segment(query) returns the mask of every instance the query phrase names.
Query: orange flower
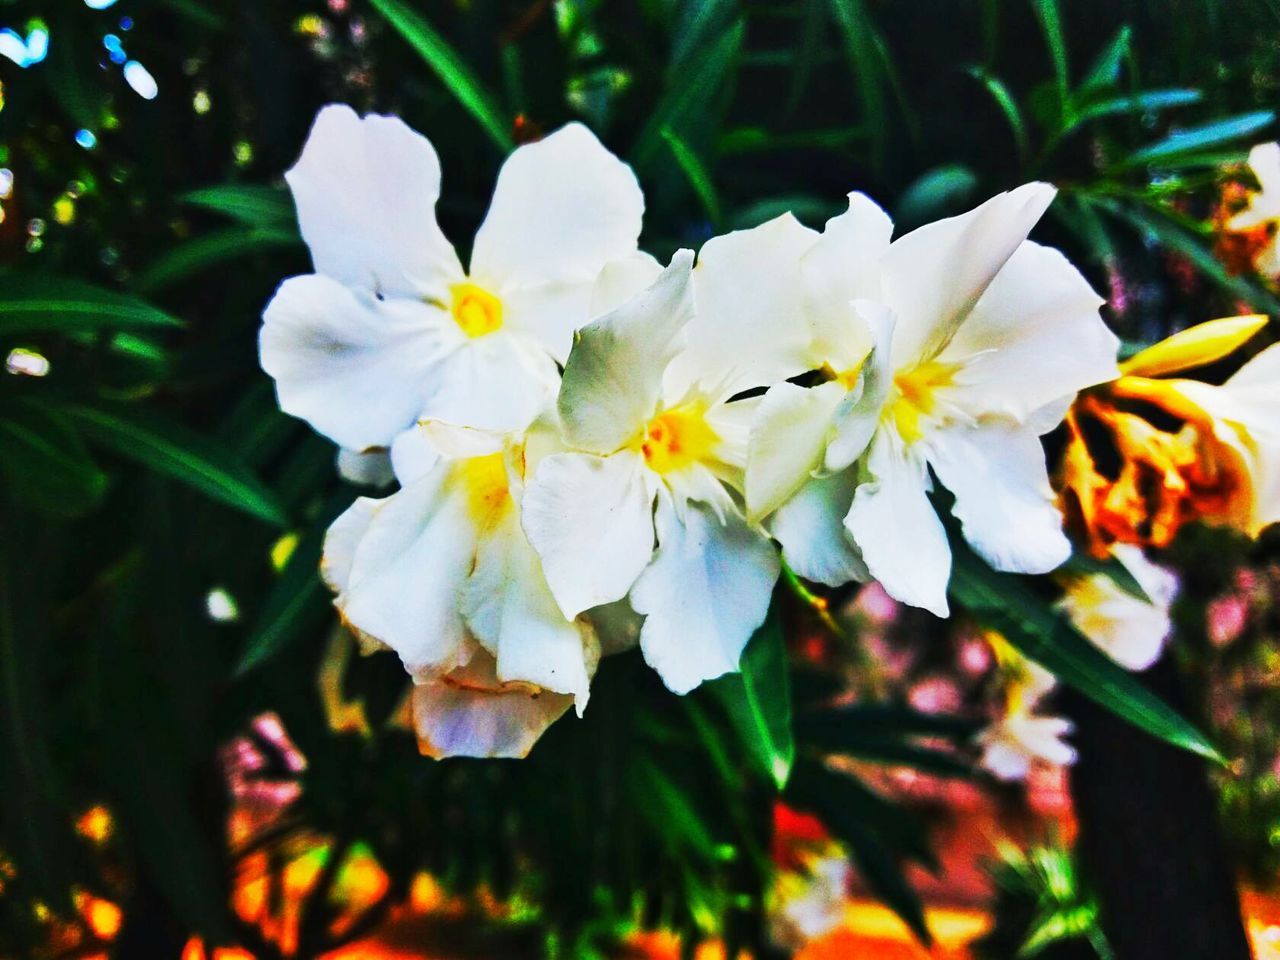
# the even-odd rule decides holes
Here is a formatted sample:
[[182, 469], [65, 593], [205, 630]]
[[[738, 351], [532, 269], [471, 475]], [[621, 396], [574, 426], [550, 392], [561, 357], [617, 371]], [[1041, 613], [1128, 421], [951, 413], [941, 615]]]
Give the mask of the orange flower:
[[1280, 359], [1280, 348], [1267, 349], [1220, 387], [1170, 375], [1226, 357], [1266, 324], [1266, 317], [1249, 316], [1210, 321], [1175, 335], [1124, 362], [1120, 379], [1082, 393], [1066, 418], [1068, 441], [1057, 480], [1065, 514], [1095, 556], [1105, 557], [1115, 542], [1158, 547], [1169, 545], [1184, 524], [1196, 521], [1232, 526], [1254, 536], [1265, 525], [1280, 518], [1277, 499], [1280, 461], [1280, 423], [1275, 423], [1275, 408], [1280, 407], [1280, 386], [1272, 369]]

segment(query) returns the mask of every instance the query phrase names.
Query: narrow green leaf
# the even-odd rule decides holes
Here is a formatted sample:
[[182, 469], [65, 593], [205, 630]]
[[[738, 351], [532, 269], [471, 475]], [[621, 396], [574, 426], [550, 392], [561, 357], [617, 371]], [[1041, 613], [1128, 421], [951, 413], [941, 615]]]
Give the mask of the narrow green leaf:
[[948, 164], [931, 169], [914, 181], [904, 190], [894, 210], [895, 220], [904, 229], [909, 225], [920, 224], [959, 212], [967, 206], [977, 185], [977, 177], [970, 168], [957, 164]]
[[856, 90], [861, 103], [863, 123], [871, 133], [872, 165], [877, 170], [883, 167], [888, 149], [887, 135], [890, 128], [886, 106], [885, 81], [878, 35], [873, 21], [862, 0], [830, 0], [832, 12], [843, 39], [846, 55], [855, 78]]
[[235, 668], [235, 677], [242, 677], [273, 659], [304, 634], [317, 626], [327, 606], [325, 589], [318, 572], [325, 525], [312, 525], [295, 548], [280, 578], [270, 592], [252, 630]]
[[1198, 90], [1187, 88], [1173, 88], [1141, 92], [1132, 95], [1115, 97], [1098, 100], [1081, 107], [1075, 115], [1072, 126], [1105, 116], [1153, 112], [1196, 103], [1202, 99], [1202, 93]]
[[285, 513], [272, 490], [247, 468], [231, 448], [214, 439], [197, 435], [175, 425], [152, 420], [144, 422], [125, 412], [75, 405], [62, 408], [94, 442], [161, 474], [180, 481], [214, 499], [227, 504], [274, 525], [282, 526], [286, 521]]
[[233, 226], [196, 237], [174, 246], [156, 260], [135, 279], [134, 286], [141, 292], [149, 295], [172, 286], [200, 272], [228, 262], [266, 250], [283, 249], [300, 246], [301, 238], [295, 230], [289, 228]]
[[1089, 554], [1076, 551], [1058, 571], [1065, 574], [1087, 576], [1100, 574], [1109, 578], [1119, 587], [1133, 597], [1147, 603], [1152, 603], [1151, 599], [1131, 571], [1112, 554], [1105, 559], [1099, 559]]
[[669, 146], [674, 157], [699, 199], [713, 225], [719, 226], [721, 218], [721, 209], [717, 193], [708, 171], [702, 161], [688, 144], [669, 128], [663, 128], [662, 135]]
[[1056, 0], [1032, 0], [1035, 11], [1041, 25], [1053, 64], [1055, 82], [1063, 121], [1069, 119], [1070, 101], [1069, 66], [1060, 11]]
[[80, 438], [63, 417], [51, 410], [23, 402], [11, 404], [0, 424], [0, 447], [5, 453], [0, 459], [0, 473], [17, 499], [52, 515], [71, 517], [82, 515], [97, 505], [106, 489], [107, 477], [91, 459]]
[[1053, 672], [1059, 679], [1122, 718], [1166, 742], [1218, 762], [1224, 762], [1220, 754], [1195, 727], [1079, 633], [1062, 614], [1028, 588], [1025, 581], [1014, 575], [995, 571], [973, 553], [959, 538], [953, 538], [953, 570], [950, 592], [956, 604], [1002, 634], [1018, 651]]
[[1013, 136], [1019, 157], [1025, 158], [1029, 151], [1029, 139], [1026, 125], [1019, 107], [1005, 84], [982, 67], [973, 67], [967, 72], [983, 85], [1003, 114]]
[[267, 227], [289, 227], [295, 224], [294, 206], [287, 192], [275, 187], [260, 185], [225, 184], [202, 188], [183, 194], [181, 198], [185, 203], [228, 216], [233, 219], [252, 226]]
[[1257, 111], [1223, 119], [1207, 124], [1178, 131], [1129, 155], [1119, 166], [1126, 168], [1148, 164], [1157, 164], [1168, 159], [1213, 147], [1253, 135], [1273, 122], [1275, 115], [1272, 111]]
[[484, 87], [461, 56], [435, 31], [424, 17], [403, 0], [371, 0], [372, 4], [411, 45], [460, 103], [480, 124], [497, 146], [505, 152], [514, 148], [511, 125], [489, 91]]
[[683, 849], [709, 860], [715, 857], [716, 843], [709, 827], [685, 794], [656, 763], [642, 758], [628, 769], [635, 795], [646, 797], [648, 802], [640, 805], [640, 811], [650, 822], [655, 831], [665, 838], [677, 849]]
[[128, 327], [134, 328], [180, 326], [180, 320], [141, 299], [65, 277], [45, 274], [13, 275], [0, 275], [0, 335], [40, 332], [68, 332]]
[[710, 683], [709, 687], [720, 700], [758, 770], [774, 782], [779, 789], [785, 787], [795, 756], [795, 746], [791, 726], [791, 706], [788, 667], [784, 636], [775, 610], [752, 638], [743, 653], [739, 673], [727, 675]]
[[679, 76], [671, 78], [665, 91], [635, 142], [631, 155], [632, 164], [642, 171], [655, 163], [666, 143], [664, 131], [671, 130], [683, 136], [688, 133], [688, 126], [700, 122], [707, 108], [726, 87], [734, 70], [745, 33], [744, 23], [737, 21], [703, 48]]
[[1130, 49], [1132, 30], [1128, 25], [1123, 25], [1110, 42], [1101, 52], [1092, 65], [1081, 85], [1078, 92], [1084, 98], [1102, 91], [1113, 88], [1119, 83], [1121, 66]]

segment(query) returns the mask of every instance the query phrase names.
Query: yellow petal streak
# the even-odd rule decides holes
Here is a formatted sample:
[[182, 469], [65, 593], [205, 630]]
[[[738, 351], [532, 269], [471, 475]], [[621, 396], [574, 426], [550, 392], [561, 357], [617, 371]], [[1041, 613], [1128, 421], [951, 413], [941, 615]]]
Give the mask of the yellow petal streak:
[[1140, 352], [1120, 365], [1122, 374], [1149, 377], [1163, 376], [1211, 363], [1228, 355], [1253, 337], [1269, 321], [1266, 315], [1246, 315], [1224, 318], [1205, 322], [1182, 331]]
[[709, 458], [720, 438], [707, 423], [705, 416], [706, 406], [696, 403], [689, 403], [668, 409], [652, 419], [633, 445], [642, 452], [650, 468], [661, 474], [686, 468], [696, 462]]
[[934, 411], [936, 404], [936, 390], [950, 384], [958, 367], [954, 364], [930, 361], [895, 376], [894, 383], [896, 396], [888, 411], [900, 435], [909, 443], [919, 440], [923, 435], [921, 421]]
[[466, 459], [458, 462], [454, 467], [452, 481], [460, 486], [464, 493], [468, 511], [479, 527], [493, 522], [512, 503], [509, 492], [509, 483], [504, 456], [501, 452], [490, 455]]
[[474, 338], [484, 336], [500, 329], [503, 323], [503, 306], [501, 300], [489, 292], [474, 284], [467, 282], [453, 285], [451, 289], [452, 297], [451, 312], [458, 325], [467, 336]]

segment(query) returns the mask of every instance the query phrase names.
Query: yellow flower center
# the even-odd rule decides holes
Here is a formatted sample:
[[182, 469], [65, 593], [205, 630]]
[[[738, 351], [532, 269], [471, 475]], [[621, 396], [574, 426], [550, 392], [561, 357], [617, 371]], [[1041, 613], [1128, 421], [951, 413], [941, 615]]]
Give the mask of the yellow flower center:
[[470, 282], [454, 284], [451, 289], [452, 299], [451, 312], [458, 325], [467, 336], [474, 338], [490, 334], [502, 327], [503, 321], [503, 306], [501, 300], [489, 292]]
[[649, 467], [660, 474], [682, 469], [708, 457], [720, 439], [706, 421], [704, 404], [688, 403], [667, 410], [652, 419], [633, 445], [642, 452]]
[[958, 365], [934, 361], [929, 361], [894, 377], [896, 396], [888, 411], [900, 435], [909, 443], [919, 440], [923, 435], [921, 421], [934, 411], [936, 403], [935, 391], [950, 384], [957, 369]]
[[512, 502], [509, 493], [509, 482], [504, 455], [500, 452], [459, 461], [455, 466], [453, 478], [462, 488], [465, 494], [468, 511], [478, 525], [484, 525], [491, 521]]
[[852, 390], [857, 384], [859, 377], [866, 362], [865, 358], [852, 367], [843, 371], [838, 371], [829, 363], [824, 363], [820, 371], [827, 381], [835, 381], [839, 383], [847, 390]]

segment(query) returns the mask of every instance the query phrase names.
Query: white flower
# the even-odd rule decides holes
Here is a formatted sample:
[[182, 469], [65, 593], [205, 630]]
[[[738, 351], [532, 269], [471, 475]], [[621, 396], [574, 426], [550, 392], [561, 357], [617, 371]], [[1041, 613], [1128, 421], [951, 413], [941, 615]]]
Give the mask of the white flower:
[[829, 222], [820, 240], [802, 257], [799, 302], [806, 304], [812, 338], [810, 366], [826, 372], [829, 381], [808, 390], [787, 382], [771, 388], [761, 403], [751, 438], [745, 491], [751, 518], [766, 518], [785, 558], [802, 576], [833, 584], [871, 574], [895, 598], [946, 617], [951, 556], [944, 528], [929, 498], [934, 476], [956, 497], [953, 509], [971, 546], [997, 570], [1042, 574], [1057, 567], [1071, 552], [1049, 484], [1039, 436], [1057, 425], [1078, 389], [1116, 377], [1116, 341], [1097, 313], [1102, 301], [1062, 254], [1025, 239], [1055, 194], [1047, 184], [1031, 184], [996, 197], [965, 215], [929, 224], [890, 243], [891, 223], [883, 212], [863, 196], [851, 194], [849, 211]]
[[[651, 285], [579, 331], [565, 368], [557, 408], [568, 452], [549, 454], [535, 468], [523, 499], [523, 526], [543, 562], [547, 581], [566, 618], [628, 596], [635, 611], [645, 617], [638, 641], [646, 660], [678, 694], [737, 667], [742, 649], [765, 616], [779, 568], [776, 552], [763, 533], [749, 526], [724, 484], [737, 482], [745, 455], [745, 418], [751, 406], [727, 403], [741, 377], [729, 342], [686, 368], [681, 352], [694, 311], [691, 283], [692, 252], [681, 251]], [[602, 279], [605, 299], [616, 302], [648, 272], [638, 265], [627, 274]]]
[[549, 591], [538, 560], [519, 524], [525, 464], [536, 458], [537, 433], [519, 444], [490, 433], [426, 424], [402, 435], [392, 447], [392, 460], [402, 489], [383, 500], [360, 498], [331, 525], [321, 567], [344, 622], [363, 638], [375, 640], [397, 651], [409, 673], [425, 687], [414, 695], [415, 723], [424, 751], [436, 755], [523, 755], [539, 733], [573, 701], [581, 714], [587, 702], [590, 680], [599, 657], [599, 645], [589, 622], [563, 615]]
[[1169, 610], [1178, 589], [1178, 580], [1174, 573], [1149, 561], [1139, 546], [1116, 543], [1111, 549], [1113, 554], [1134, 577], [1149, 599], [1145, 601], [1123, 589], [1110, 577], [1102, 573], [1073, 578], [1067, 585], [1066, 592], [1059, 604], [1077, 629], [1118, 663], [1130, 670], [1139, 671], [1147, 669], [1158, 659], [1172, 628]]
[[[1259, 191], [1249, 193], [1248, 205], [1228, 220], [1227, 229], [1238, 232], [1251, 230], [1280, 222], [1280, 144], [1273, 142], [1255, 145], [1249, 152], [1248, 165], [1259, 185]], [[1254, 268], [1261, 274], [1270, 277], [1280, 276], [1280, 249], [1277, 245], [1277, 235], [1273, 232], [1263, 248], [1252, 256]]]
[[1061, 739], [1072, 731], [1073, 725], [1066, 718], [1036, 714], [1040, 702], [1056, 687], [1056, 680], [1050, 672], [1017, 654], [1000, 638], [994, 645], [1005, 681], [1003, 715], [978, 735], [977, 742], [983, 749], [979, 763], [999, 779], [1009, 781], [1025, 779], [1033, 762], [1040, 761], [1059, 766], [1073, 764], [1076, 758], [1076, 751]]
[[359, 117], [347, 106], [329, 106], [320, 111], [299, 161], [287, 174], [316, 273], [286, 280], [265, 311], [259, 346], [262, 366], [276, 381], [281, 407], [351, 451], [384, 446], [420, 418], [494, 430], [520, 429], [553, 397], [574, 329], [589, 319], [590, 292], [603, 264], [635, 254], [644, 202], [633, 173], [580, 124], [570, 124], [538, 142], [518, 148], [503, 164], [488, 213], [476, 236], [467, 272], [435, 220], [442, 173], [433, 146], [395, 117]]

